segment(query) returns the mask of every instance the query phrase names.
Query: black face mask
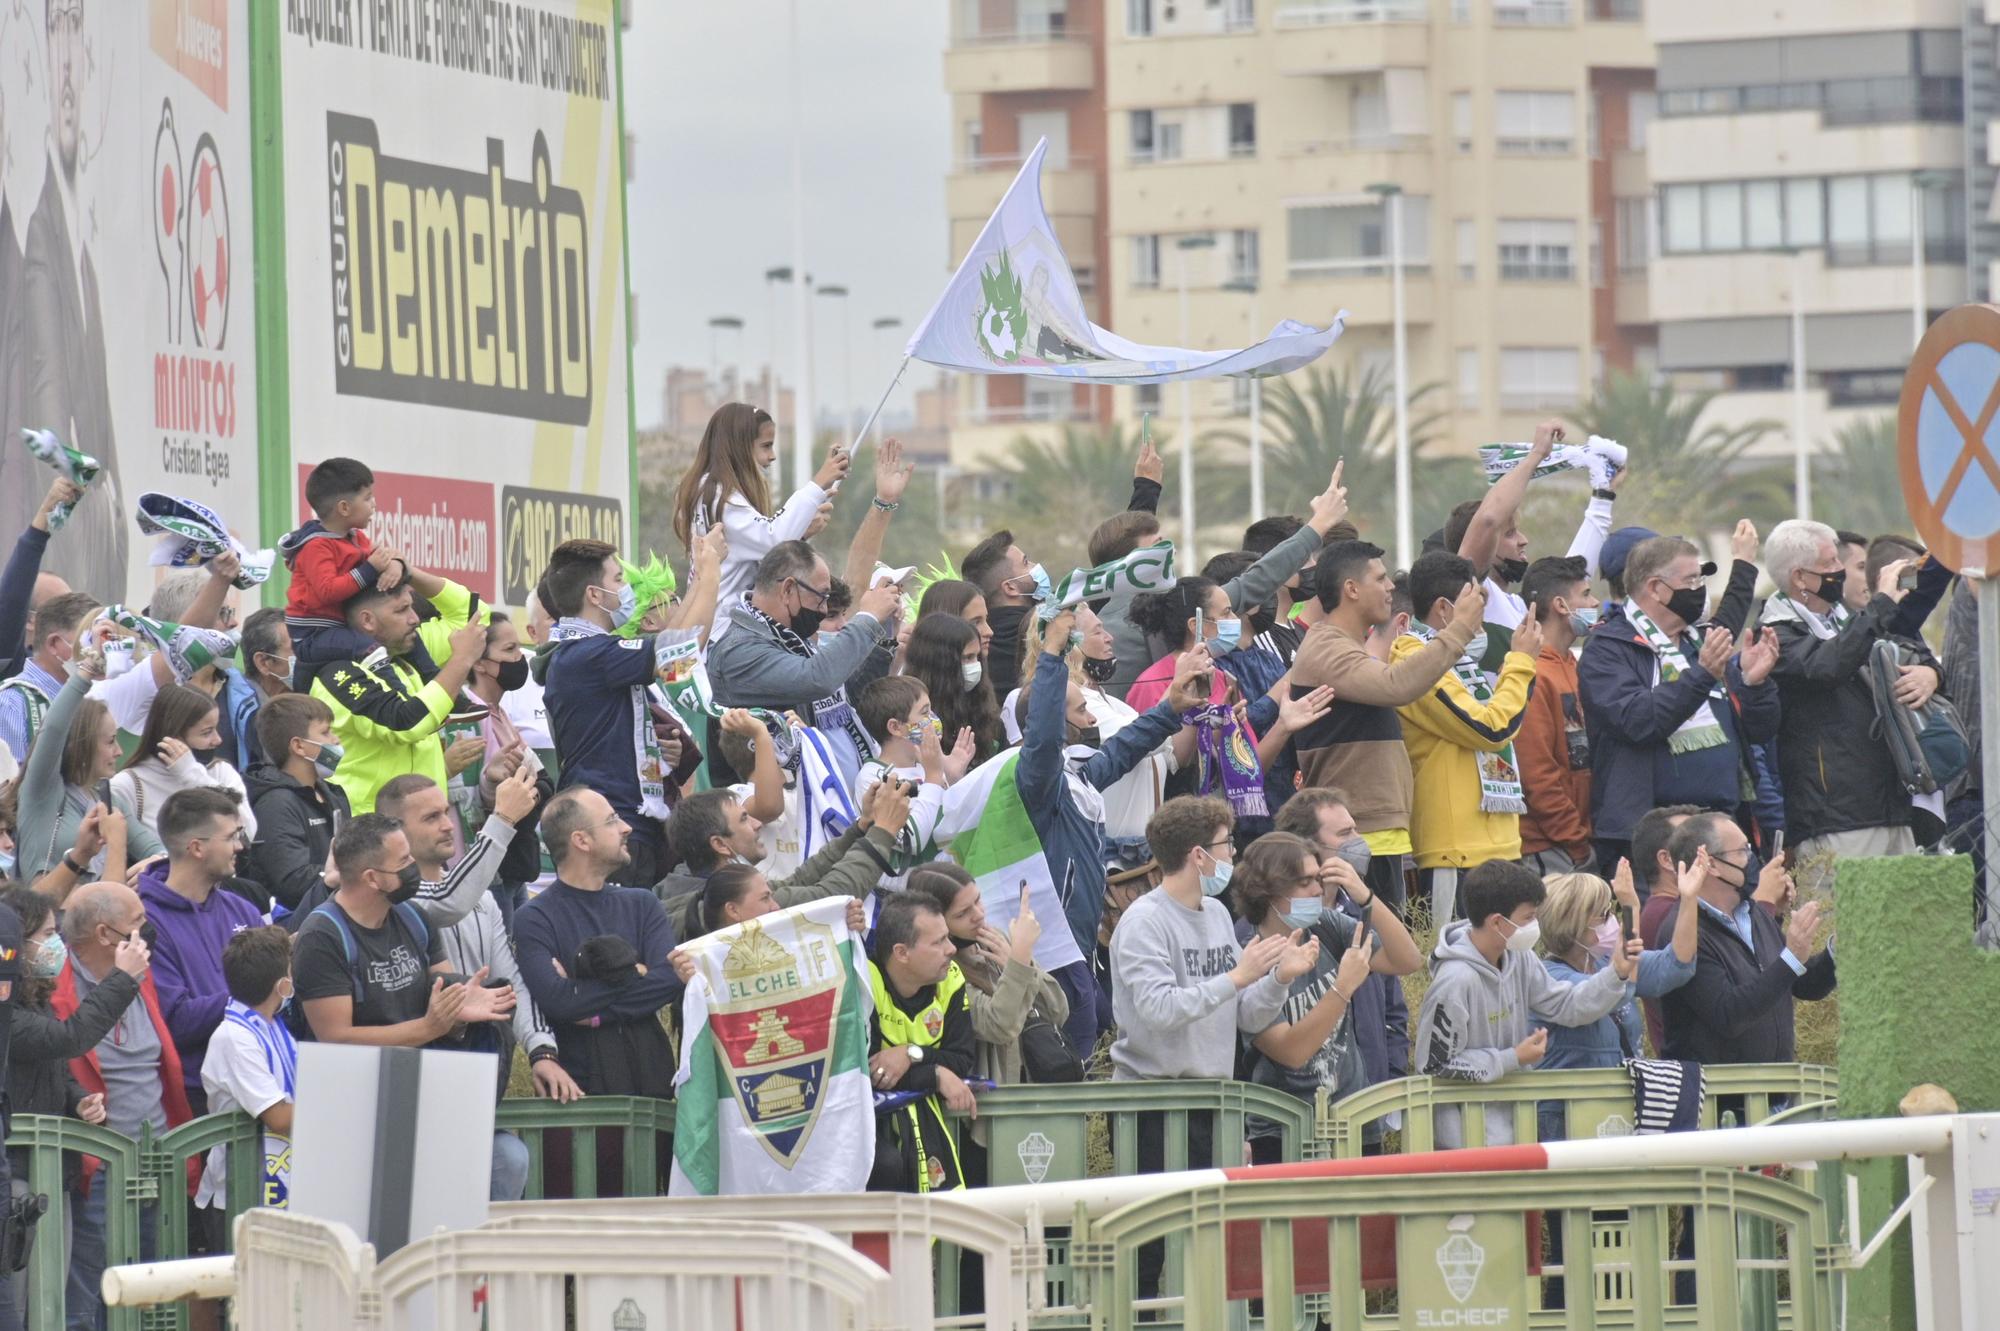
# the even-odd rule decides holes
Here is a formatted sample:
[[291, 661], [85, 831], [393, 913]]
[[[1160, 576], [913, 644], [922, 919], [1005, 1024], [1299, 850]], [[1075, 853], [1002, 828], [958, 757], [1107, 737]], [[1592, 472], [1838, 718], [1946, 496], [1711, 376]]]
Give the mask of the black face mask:
[[529, 679], [529, 661], [525, 657], [516, 660], [499, 663], [496, 678], [503, 691], [510, 692], [522, 688]]
[[1847, 572], [1843, 568], [1830, 573], [1818, 573], [1819, 583], [1815, 595], [1831, 604], [1838, 604], [1842, 601]]
[[824, 610], [801, 607], [793, 615], [790, 627], [795, 634], [809, 642], [813, 639], [826, 617]]
[[1095, 725], [1086, 728], [1070, 727], [1070, 743], [1074, 745], [1083, 745], [1095, 749], [1101, 747], [1101, 730], [1099, 726]]
[[[1741, 867], [1742, 879], [1734, 886], [1740, 899], [1748, 901], [1754, 894], [1761, 872], [1762, 864], [1756, 851], [1753, 847], [1747, 849], [1747, 858]], [[1725, 863], [1733, 870], [1738, 867], [1732, 859], [1718, 862]]]
[[397, 873], [398, 885], [387, 895], [391, 905], [406, 902], [415, 897], [421, 884], [421, 870], [414, 860]]
[[1493, 573], [1494, 578], [1503, 585], [1519, 583], [1525, 576], [1528, 566], [1526, 559], [1502, 559], [1495, 562]]
[[222, 746], [218, 745], [204, 749], [191, 749], [189, 754], [199, 763], [205, 767], [213, 763], [220, 756]]
[[1700, 621], [1707, 609], [1708, 599], [1705, 587], [1675, 589], [1666, 600], [1666, 608], [1687, 625], [1692, 625]]
[[1100, 659], [1087, 657], [1082, 658], [1082, 667], [1087, 678], [1096, 683], [1104, 683], [1110, 681], [1115, 674], [1118, 666], [1118, 658], [1114, 655], [1110, 657]]

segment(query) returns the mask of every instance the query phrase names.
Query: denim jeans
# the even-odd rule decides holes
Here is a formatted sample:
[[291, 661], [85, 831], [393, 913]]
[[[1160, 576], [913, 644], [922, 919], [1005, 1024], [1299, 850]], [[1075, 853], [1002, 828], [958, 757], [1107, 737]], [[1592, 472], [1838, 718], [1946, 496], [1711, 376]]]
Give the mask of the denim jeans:
[[493, 1201], [517, 1201], [522, 1199], [527, 1184], [530, 1168], [530, 1153], [524, 1142], [518, 1137], [506, 1132], [495, 1132], [494, 1136], [489, 1198]]
[[[105, 1312], [101, 1299], [102, 1275], [106, 1265], [106, 1201], [109, 1191], [106, 1174], [100, 1173], [92, 1181], [94, 1185], [87, 1197], [70, 1192], [73, 1221], [71, 1239], [67, 1301], [67, 1325], [70, 1331], [104, 1331]], [[157, 1257], [157, 1207], [147, 1205], [141, 1212], [140, 1261], [152, 1261]]]

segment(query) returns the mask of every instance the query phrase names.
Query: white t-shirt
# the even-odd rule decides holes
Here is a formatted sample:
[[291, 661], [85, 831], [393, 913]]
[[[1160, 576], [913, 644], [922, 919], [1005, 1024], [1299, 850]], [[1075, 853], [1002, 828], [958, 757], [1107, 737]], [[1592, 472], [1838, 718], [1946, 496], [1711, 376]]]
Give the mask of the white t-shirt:
[[[773, 881], [792, 875], [803, 863], [799, 794], [795, 783], [787, 783], [783, 792], [783, 811], [778, 818], [763, 824], [758, 834], [765, 855], [757, 867]], [[746, 804], [755, 796], [754, 786], [748, 782], [729, 787], [731, 792], [741, 802]]]
[[[288, 1098], [280, 1074], [272, 1065], [274, 1059], [251, 1026], [226, 1014], [211, 1038], [203, 1059], [202, 1078], [212, 1114], [240, 1108], [255, 1117]], [[287, 1206], [292, 1145], [288, 1139], [269, 1132], [264, 1135], [265, 1179], [261, 1205], [280, 1209]], [[227, 1149], [219, 1145], [211, 1150], [195, 1199], [196, 1206], [222, 1207], [226, 1200]], [[261, 1023], [272, 1032], [270, 1038], [290, 1042], [290, 1034], [252, 1011], [246, 1020]], [[232, 1001], [228, 1011], [237, 1011], [242, 1006]]]

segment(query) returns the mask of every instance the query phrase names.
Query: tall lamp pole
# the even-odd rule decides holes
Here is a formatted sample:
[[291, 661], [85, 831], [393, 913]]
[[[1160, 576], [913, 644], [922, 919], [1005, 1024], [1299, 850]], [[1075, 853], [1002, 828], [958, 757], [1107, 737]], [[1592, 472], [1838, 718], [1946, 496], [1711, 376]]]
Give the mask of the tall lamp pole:
[[[875, 319], [871, 325], [877, 336], [875, 349], [879, 360], [881, 349], [881, 341], [880, 334], [902, 327], [903, 321], [896, 316], [883, 316]], [[882, 424], [878, 413], [873, 429], [872, 442], [879, 448], [882, 435]]]
[[[1191, 392], [1191, 382], [1184, 379], [1181, 384], [1181, 435], [1179, 464], [1181, 549], [1177, 561], [1180, 567], [1191, 569], [1199, 567], [1196, 549], [1195, 525], [1196, 521]], [[1216, 241], [1211, 233], [1198, 233], [1179, 237], [1175, 243], [1179, 252], [1178, 271], [1181, 344], [1185, 347], [1191, 340], [1188, 285], [1188, 273], [1194, 251], [1214, 248]]]
[[1408, 408], [1408, 373], [1404, 279], [1403, 188], [1395, 182], [1380, 182], [1367, 187], [1383, 199], [1391, 271], [1395, 447], [1395, 504], [1397, 560], [1399, 567], [1408, 568], [1415, 558], [1411, 489], [1411, 465]]
[[767, 268], [764, 275], [769, 293], [771, 319], [769, 336], [768, 391], [770, 399], [767, 408], [774, 421], [774, 440], [781, 440], [781, 430], [784, 423], [781, 410], [782, 398], [778, 365], [779, 331], [778, 285], [792, 281], [793, 269], [787, 265]]
[[[1250, 426], [1249, 459], [1252, 522], [1266, 516], [1263, 443], [1261, 427], [1261, 374], [1250, 378]], [[1254, 341], [1260, 336], [1261, 322], [1259, 316], [1259, 289], [1255, 279], [1239, 278], [1224, 284], [1226, 289], [1249, 295], [1249, 316], [1250, 340]]]
[[806, 246], [803, 129], [803, 65], [801, 60], [798, 0], [788, 0], [789, 61], [790, 67], [793, 234], [793, 267], [800, 280], [793, 290], [798, 342], [797, 422], [795, 426], [793, 488], [803, 484], [812, 476], [815, 417], [809, 293], [810, 277], [806, 269]]
[[1807, 393], [1804, 290], [1808, 253], [1803, 249], [1794, 249], [1790, 309], [1791, 359], [1796, 517], [1803, 520], [1811, 517], [1810, 445], [1807, 435]]
[[817, 294], [823, 297], [839, 299], [841, 308], [840, 336], [842, 351], [843, 381], [843, 399], [840, 413], [842, 421], [842, 434], [851, 437], [854, 432], [854, 403], [852, 374], [851, 311], [848, 300], [849, 290], [845, 285], [829, 284], [817, 288]]

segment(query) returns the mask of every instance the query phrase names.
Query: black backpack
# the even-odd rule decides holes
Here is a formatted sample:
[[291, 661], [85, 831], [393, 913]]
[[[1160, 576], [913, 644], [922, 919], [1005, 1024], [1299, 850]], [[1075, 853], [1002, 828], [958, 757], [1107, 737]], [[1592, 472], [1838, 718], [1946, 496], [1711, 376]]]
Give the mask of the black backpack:
[[1964, 727], [1954, 705], [1940, 691], [1920, 708], [1909, 708], [1897, 702], [1892, 691], [1900, 675], [1899, 666], [1913, 663], [1914, 653], [1889, 638], [1876, 641], [1870, 650], [1870, 671], [1877, 731], [1888, 745], [1901, 782], [1913, 797], [1929, 795], [1946, 788], [1966, 770], [1971, 754]]

